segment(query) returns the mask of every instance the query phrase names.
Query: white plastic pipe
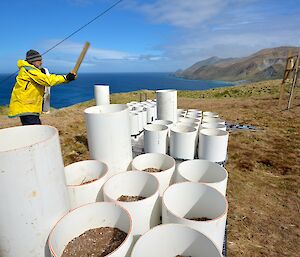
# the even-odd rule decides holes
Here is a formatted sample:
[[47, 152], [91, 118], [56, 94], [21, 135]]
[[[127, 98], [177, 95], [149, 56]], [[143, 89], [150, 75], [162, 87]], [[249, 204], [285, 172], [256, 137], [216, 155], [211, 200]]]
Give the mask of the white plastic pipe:
[[97, 160], [85, 160], [87, 161], [82, 161], [71, 164], [65, 167], [65, 171], [66, 181], [70, 201], [71, 205], [71, 210], [85, 204], [94, 202], [99, 201], [103, 201], [103, 195], [101, 190], [102, 186], [108, 178], [108, 166], [104, 163]]
[[[163, 224], [170, 223], [177, 223], [186, 225], [197, 230], [205, 235], [215, 243], [221, 253], [222, 250], [224, 238], [228, 206], [226, 198], [217, 190], [204, 184], [192, 182], [184, 182], [182, 183], [178, 183], [171, 186], [166, 190], [163, 196], [162, 217]], [[212, 220], [201, 221], [192, 220], [196, 218], [207, 218]]]
[[70, 210], [67, 189], [65, 185], [64, 168], [57, 129], [53, 127], [40, 125], [8, 128], [0, 130], [0, 202], [1, 206], [0, 225], [0, 253], [1, 257], [39, 257], [44, 256], [49, 233], [55, 222]]
[[174, 257], [179, 255], [183, 256], [204, 257], [222, 257], [218, 249], [214, 243], [204, 235], [198, 231], [191, 228], [187, 226], [179, 224], [163, 224], [165, 225], [160, 225], [152, 229], [142, 236], [135, 245], [132, 251], [131, 257]]
[[186, 115], [186, 117], [197, 118], [201, 118], [202, 116], [202, 111], [201, 111], [197, 109], [189, 109]]
[[202, 123], [200, 126], [200, 130], [203, 129], [219, 129], [225, 131], [226, 131], [226, 125], [217, 123]]
[[199, 124], [198, 123], [194, 123], [182, 121], [183, 122], [178, 122], [174, 125], [177, 126], [187, 126], [196, 128], [198, 131], [199, 127]]
[[158, 179], [160, 185], [159, 187], [160, 197], [161, 195], [162, 197], [163, 193], [172, 182], [173, 175], [175, 170], [175, 164], [176, 164], [175, 160], [171, 157], [167, 155], [158, 153], [148, 153], [137, 156], [133, 159], [132, 164], [132, 169], [134, 170], [138, 170], [142, 171], [148, 168], [154, 168], [163, 170], [160, 172], [149, 172], [153, 175]]
[[180, 117], [179, 119], [178, 117], [178, 122], [191, 123], [195, 123], [200, 124], [201, 120], [199, 118], [185, 117]]
[[138, 116], [138, 129], [140, 133], [143, 129], [143, 115], [142, 111], [138, 111], [134, 110], [135, 111], [129, 111], [132, 113], [136, 113]]
[[132, 159], [131, 132], [130, 126], [129, 111], [126, 105], [118, 104], [113, 104], [107, 105], [96, 106], [85, 109], [85, 115], [87, 131], [89, 150], [91, 158], [94, 159], [105, 162], [108, 166], [109, 170], [109, 177], [114, 174], [126, 171], [128, 168]]
[[132, 231], [132, 221], [128, 211], [116, 204], [105, 202], [97, 202], [95, 203], [87, 204], [72, 211], [59, 220], [51, 232], [49, 238], [49, 247], [52, 257], [60, 257], [68, 243], [72, 240], [88, 230], [103, 227], [108, 227], [117, 228], [128, 234], [127, 236], [121, 245], [107, 256], [112, 257], [123, 257], [127, 256], [133, 240]]
[[219, 118], [211, 117], [203, 117], [202, 122], [203, 123], [216, 123], [225, 125], [225, 120]]
[[171, 128], [170, 141], [170, 156], [174, 157], [176, 159], [194, 159], [195, 155], [196, 148], [197, 142], [197, 129], [193, 127], [183, 125], [179, 125]]
[[154, 119], [155, 113], [155, 107], [153, 105], [149, 105], [146, 107], [147, 113], [147, 123], [149, 124], [153, 122], [155, 118]]
[[203, 112], [203, 116], [212, 117], [218, 118], [219, 116], [217, 113], [208, 111], [204, 111], [206, 112]]
[[109, 85], [94, 85], [94, 92], [96, 103], [97, 106], [102, 105], [110, 104], [110, 98]]
[[135, 112], [131, 111], [129, 114], [130, 120], [131, 136], [139, 134], [139, 116], [137, 112]]
[[201, 129], [199, 133], [199, 138], [198, 155], [199, 159], [210, 160], [208, 161], [217, 162], [221, 162], [226, 160], [229, 134], [227, 131], [225, 131], [217, 129]]
[[190, 118], [196, 118], [201, 120], [202, 119], [202, 115], [198, 113], [194, 112], [196, 113], [187, 113], [185, 116], [185, 117]]
[[147, 124], [147, 109], [143, 106], [138, 106], [140, 107], [136, 107], [136, 110], [142, 114], [142, 129], [144, 129], [144, 128]]
[[[134, 238], [134, 242], [138, 237], [146, 232], [151, 228], [159, 224], [161, 214], [159, 208], [159, 183], [156, 177], [147, 172], [137, 171], [131, 171], [119, 174], [112, 177], [104, 184], [103, 189], [104, 201], [112, 201], [117, 203], [128, 211], [131, 215], [133, 226], [132, 230]], [[122, 196], [138, 196], [145, 197], [145, 199], [132, 202], [126, 202], [117, 200]]]
[[162, 125], [164, 125], [168, 127], [168, 136], [170, 136], [170, 130], [174, 125], [175, 124], [171, 121], [169, 120], [155, 120], [151, 123], [153, 124]]
[[168, 150], [168, 127], [164, 125], [150, 124], [146, 126], [145, 125], [144, 136], [144, 149], [145, 153], [159, 153], [166, 154]]
[[175, 90], [158, 90], [157, 92], [156, 90], [157, 108], [157, 118], [161, 120], [169, 120], [173, 122], [177, 122], [177, 91]]
[[188, 161], [184, 161], [178, 165], [176, 171], [177, 171], [176, 182], [183, 182], [187, 181], [203, 183], [215, 188], [225, 196], [226, 196], [226, 192], [228, 176], [227, 170], [217, 164], [217, 163], [205, 160], [192, 160]]

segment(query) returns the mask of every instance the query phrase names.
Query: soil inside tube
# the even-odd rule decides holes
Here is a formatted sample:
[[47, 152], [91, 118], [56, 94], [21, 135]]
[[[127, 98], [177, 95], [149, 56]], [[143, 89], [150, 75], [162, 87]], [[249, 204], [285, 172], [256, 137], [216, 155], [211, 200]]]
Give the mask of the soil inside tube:
[[147, 197], [139, 196], [132, 196], [126, 195], [122, 195], [116, 200], [124, 202], [132, 202], [142, 200], [146, 198]]
[[91, 229], [84, 232], [84, 233], [70, 241], [64, 250], [61, 257], [88, 257], [93, 256], [98, 257], [102, 257], [106, 256], [112, 252], [122, 244], [128, 234], [122, 231], [117, 228], [107, 227], [101, 227], [99, 228]]
[[190, 220], [199, 221], [207, 221], [212, 220], [212, 219], [205, 217], [195, 217], [191, 218], [187, 218]]
[[95, 181], [99, 178], [90, 180], [86, 181], [84, 181], [79, 185], [84, 185]]
[[142, 171], [151, 172], [159, 172], [164, 171], [162, 169], [154, 168], [147, 168]]

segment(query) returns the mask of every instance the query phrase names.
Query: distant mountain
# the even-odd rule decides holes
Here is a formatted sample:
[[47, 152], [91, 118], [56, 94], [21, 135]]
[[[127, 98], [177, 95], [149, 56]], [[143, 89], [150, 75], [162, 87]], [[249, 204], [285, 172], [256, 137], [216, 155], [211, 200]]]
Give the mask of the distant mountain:
[[298, 47], [291, 47], [283, 46], [280, 47], [261, 50], [247, 57], [239, 58], [228, 58], [224, 59], [216, 57], [215, 56], [198, 62], [194, 64], [185, 70], [176, 72], [176, 76], [191, 79], [221, 80], [226, 81], [241, 81], [239, 80], [255, 81], [271, 79], [282, 78], [287, 58], [288, 49], [292, 50], [293, 54], [297, 54], [300, 48]]

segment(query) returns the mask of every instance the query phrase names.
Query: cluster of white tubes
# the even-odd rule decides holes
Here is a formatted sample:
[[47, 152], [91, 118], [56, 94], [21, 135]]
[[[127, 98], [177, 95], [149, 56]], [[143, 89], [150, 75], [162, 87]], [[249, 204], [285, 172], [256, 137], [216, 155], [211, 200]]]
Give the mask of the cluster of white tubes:
[[[141, 103], [133, 102], [123, 105], [114, 105], [107, 102], [107, 94], [99, 105], [86, 109], [85, 114], [90, 155], [93, 160], [88, 160], [71, 164], [64, 168], [57, 129], [47, 126], [27, 126], [0, 130], [0, 201], [1, 207], [0, 228], [0, 249], [1, 257], [36, 257], [47, 256], [60, 257], [69, 241], [90, 229], [104, 226], [117, 227], [128, 234], [122, 245], [109, 255], [113, 257], [161, 256], [170, 257], [181, 255], [200, 257], [221, 256], [228, 205], [225, 197], [228, 177], [227, 171], [215, 162], [226, 160], [228, 135], [224, 127], [224, 123], [215, 113], [203, 112], [194, 109], [184, 110], [177, 109], [177, 94], [172, 90], [166, 91], [167, 97], [161, 89], [157, 95], [158, 101], [150, 100]], [[136, 157], [132, 161], [131, 135], [136, 135], [144, 131], [145, 153]], [[144, 200], [133, 202], [121, 202], [117, 199], [122, 195], [144, 196]], [[109, 92], [102, 84], [100, 89], [95, 87], [95, 95], [102, 91]], [[209, 217], [210, 221], [197, 221], [190, 218]], [[162, 172], [144, 172], [148, 168], [158, 169]], [[175, 159], [188, 159], [178, 165]], [[194, 160], [197, 148], [199, 159]], [[168, 105], [163, 102], [168, 98]]]
[[[209, 112], [207, 111], [203, 112], [197, 109], [180, 109], [174, 108], [174, 102], [177, 102], [177, 95], [175, 90], [159, 90], [156, 95], [158, 120], [154, 120], [152, 124], [144, 127], [144, 151], [147, 153], [158, 153], [169, 154], [176, 159], [185, 160], [191, 160], [196, 158], [213, 161], [214, 162], [225, 162], [227, 154], [228, 136], [229, 135], [226, 129], [225, 121], [221, 119], [217, 113]], [[165, 119], [159, 119], [159, 117], [169, 117], [169, 120]], [[164, 98], [169, 104], [162, 104]], [[172, 118], [174, 113], [176, 113], [176, 119]]]
[[156, 101], [154, 100], [147, 100], [143, 102], [137, 102], [133, 101], [129, 103], [127, 103], [127, 106], [130, 112], [130, 116], [131, 136], [136, 136], [140, 134], [144, 129], [146, 125], [151, 123], [155, 120], [157, 119], [157, 108]]

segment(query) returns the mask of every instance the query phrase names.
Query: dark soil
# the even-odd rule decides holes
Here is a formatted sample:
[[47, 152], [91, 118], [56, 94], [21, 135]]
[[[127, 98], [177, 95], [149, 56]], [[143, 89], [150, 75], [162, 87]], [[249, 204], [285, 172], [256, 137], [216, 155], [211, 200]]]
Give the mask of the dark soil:
[[159, 172], [164, 171], [162, 169], [152, 168], [147, 168], [142, 171], [151, 172]]
[[132, 202], [142, 200], [146, 198], [147, 197], [139, 196], [134, 196], [122, 195], [116, 200], [124, 202]]
[[99, 228], [93, 229], [88, 230], [79, 236], [70, 241], [64, 250], [62, 257], [102, 257], [106, 256], [112, 252], [122, 244], [125, 239], [127, 235], [126, 233], [116, 228], [106, 227]]
[[205, 217], [196, 217], [192, 218], [188, 218], [189, 220], [200, 221], [207, 221], [212, 220], [212, 219]]
[[176, 255], [176, 257], [191, 257], [193, 256], [188, 256]]

